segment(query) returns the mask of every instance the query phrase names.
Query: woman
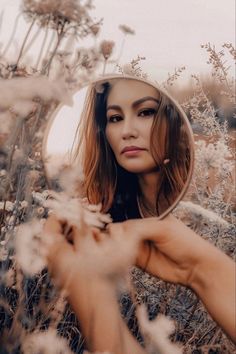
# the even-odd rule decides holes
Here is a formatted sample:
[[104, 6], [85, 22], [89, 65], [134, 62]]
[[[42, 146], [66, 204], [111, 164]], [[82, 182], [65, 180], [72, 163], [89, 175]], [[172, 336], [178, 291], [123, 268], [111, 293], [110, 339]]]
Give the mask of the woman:
[[102, 210], [110, 213], [114, 221], [122, 221], [126, 219], [160, 215], [168, 209], [177, 198], [184, 187], [190, 173], [190, 138], [186, 132], [186, 124], [176, 106], [163, 94], [154, 87], [146, 82], [134, 79], [121, 77], [93, 86], [88, 94], [81, 120], [79, 141], [76, 153], [83, 168], [84, 176], [84, 192], [90, 203], [95, 204], [102, 203]]
[[[171, 101], [154, 87], [140, 80], [122, 78], [107, 81], [99, 85], [93, 85], [88, 95], [81, 121], [81, 135], [79, 139], [77, 155], [83, 167], [85, 195], [92, 204], [102, 203], [102, 211], [110, 212], [114, 221], [124, 221], [109, 225], [106, 233], [84, 227], [79, 230], [74, 227], [72, 233], [73, 243], [69, 244], [62, 236], [63, 232], [62, 223], [54, 218], [48, 220], [45, 227], [46, 231], [55, 236], [55, 241], [52, 245], [48, 255], [51, 272], [61, 286], [67, 285], [68, 299], [79, 318], [84, 335], [91, 350], [108, 350], [115, 353], [144, 353], [143, 349], [131, 335], [121, 317], [116, 299], [116, 285], [111, 280], [122, 269], [134, 264], [154, 275], [170, 282], [183, 284], [193, 289], [202, 300], [212, 316], [230, 336], [234, 337], [234, 311], [232, 310], [234, 302], [234, 264], [229, 258], [170, 215], [162, 221], [157, 221], [157, 216], [162, 216], [177, 199], [189, 178], [191, 169], [191, 145], [189, 136], [181, 114]], [[122, 240], [127, 246], [120, 247]]]
[[[181, 115], [168, 98], [152, 86], [144, 82], [132, 79], [116, 79], [91, 88], [87, 100], [81, 120], [80, 135], [77, 153], [83, 166], [85, 194], [91, 204], [102, 202], [102, 211], [109, 211], [115, 221], [123, 221], [127, 219], [142, 218], [141, 220], [131, 220], [109, 226], [108, 236], [96, 230], [73, 230], [73, 244], [69, 244], [62, 236], [61, 223], [56, 220], [47, 220], [46, 231], [58, 235], [59, 242], [54, 242], [48, 256], [51, 272], [61, 285], [67, 284], [68, 296], [69, 301], [79, 317], [84, 335], [91, 350], [108, 350], [117, 353], [144, 353], [143, 349], [130, 334], [120, 315], [116, 299], [115, 286], [110, 280], [122, 265], [126, 265], [133, 263], [164, 280], [189, 286], [200, 296], [212, 316], [232, 338], [234, 331], [232, 308], [234, 300], [233, 285], [233, 265], [231, 260], [171, 216], [162, 221], [156, 221], [158, 217], [169, 208], [181, 192], [190, 174], [190, 142]], [[126, 253], [127, 260], [124, 253], [125, 248], [119, 252], [117, 241], [119, 237], [125, 241], [132, 254]], [[137, 240], [138, 248], [133, 244], [129, 244], [129, 240]]]

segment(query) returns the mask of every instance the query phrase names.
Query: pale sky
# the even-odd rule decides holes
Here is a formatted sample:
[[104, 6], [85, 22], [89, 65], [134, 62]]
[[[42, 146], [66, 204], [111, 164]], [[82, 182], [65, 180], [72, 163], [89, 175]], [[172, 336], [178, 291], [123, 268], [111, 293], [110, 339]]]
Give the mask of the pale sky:
[[[221, 46], [225, 41], [235, 43], [235, 0], [183, 0], [94, 0], [95, 9], [91, 13], [95, 21], [103, 17], [103, 24], [99, 40], [110, 39], [116, 42], [116, 48], [114, 52], [114, 59], [119, 55], [123, 34], [118, 28], [120, 24], [125, 24], [135, 30], [136, 34], [127, 36], [120, 64], [125, 64], [140, 55], [147, 57], [142, 66], [143, 70], [160, 83], [166, 79], [169, 73], [173, 73], [176, 68], [186, 66], [185, 70], [178, 82], [184, 82], [190, 78], [191, 74], [200, 74], [209, 73], [209, 67], [206, 63], [207, 57], [205, 50], [201, 49], [200, 45], [209, 42], [216, 47], [217, 51], [221, 50]], [[0, 11], [4, 10], [0, 36], [0, 43], [5, 44], [10, 37], [16, 16], [19, 12], [20, 0], [0, 0]], [[12, 46], [12, 52], [8, 51], [10, 56], [18, 52], [23, 39], [29, 25], [20, 16], [17, 33], [17, 37]], [[225, 56], [231, 66], [230, 71], [231, 75], [235, 75], [233, 64], [230, 57]], [[78, 44], [84, 46], [93, 44], [92, 39]], [[75, 116], [74, 110], [66, 115]], [[51, 146], [59, 145], [52, 140]], [[61, 130], [60, 121], [57, 129]], [[67, 140], [72, 141], [71, 137]]]
[[[235, 43], [235, 0], [111, 0], [94, 0], [95, 9], [91, 12], [94, 19], [104, 18], [100, 39], [113, 39], [117, 45], [114, 56], [118, 56], [123, 36], [118, 28], [119, 24], [126, 24], [136, 31], [136, 36], [127, 36], [122, 57], [121, 64], [126, 63], [140, 55], [147, 57], [142, 68], [147, 72], [152, 74], [159, 82], [166, 79], [168, 72], [172, 73], [176, 67], [186, 66], [186, 71], [183, 77], [188, 77], [193, 73], [195, 74], [209, 72], [209, 67], [206, 63], [207, 56], [204, 50], [200, 48], [201, 44], [209, 42], [219, 50], [224, 42], [230, 42]], [[5, 43], [10, 35], [14, 20], [19, 11], [20, 0], [0, 0], [0, 10], [4, 9], [4, 15], [2, 29], [0, 35], [0, 42]], [[22, 17], [20, 18], [17, 36], [19, 45], [27, 28]], [[235, 69], [231, 68], [232, 75]]]

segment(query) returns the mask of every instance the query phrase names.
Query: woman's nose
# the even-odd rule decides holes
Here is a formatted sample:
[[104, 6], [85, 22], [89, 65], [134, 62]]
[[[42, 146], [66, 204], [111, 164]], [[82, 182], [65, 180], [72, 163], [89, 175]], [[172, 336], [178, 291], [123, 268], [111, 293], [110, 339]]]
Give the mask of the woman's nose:
[[123, 139], [136, 138], [138, 137], [138, 132], [137, 125], [135, 123], [135, 119], [134, 119], [131, 117], [127, 118], [125, 118], [123, 122], [122, 133], [122, 137]]

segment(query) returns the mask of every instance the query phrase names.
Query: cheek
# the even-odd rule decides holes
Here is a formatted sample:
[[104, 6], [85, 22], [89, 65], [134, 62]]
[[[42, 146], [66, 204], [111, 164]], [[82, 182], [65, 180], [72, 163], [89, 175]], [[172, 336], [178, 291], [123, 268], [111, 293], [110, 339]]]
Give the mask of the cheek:
[[110, 128], [106, 128], [105, 131], [105, 135], [108, 143], [113, 151], [114, 151], [116, 143], [115, 144], [116, 139], [115, 136], [115, 132], [109, 127]]
[[147, 145], [151, 146], [150, 145], [151, 141], [151, 136], [152, 126], [150, 123], [149, 126], [147, 124], [145, 127], [144, 126], [142, 130], [143, 134], [142, 132], [145, 142], [146, 140]]

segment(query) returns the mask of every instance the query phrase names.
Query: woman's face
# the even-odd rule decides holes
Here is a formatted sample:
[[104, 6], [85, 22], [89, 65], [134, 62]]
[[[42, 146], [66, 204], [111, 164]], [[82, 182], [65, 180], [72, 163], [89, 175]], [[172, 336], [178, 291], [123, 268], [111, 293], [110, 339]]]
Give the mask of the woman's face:
[[105, 131], [108, 142], [115, 155], [118, 164], [126, 170], [133, 173], [137, 173], [141, 174], [155, 171], [157, 166], [150, 152], [150, 140], [152, 124], [159, 105], [159, 95], [157, 90], [153, 87], [145, 83], [134, 80], [122, 79], [113, 84], [108, 96], [107, 103], [107, 122]]

